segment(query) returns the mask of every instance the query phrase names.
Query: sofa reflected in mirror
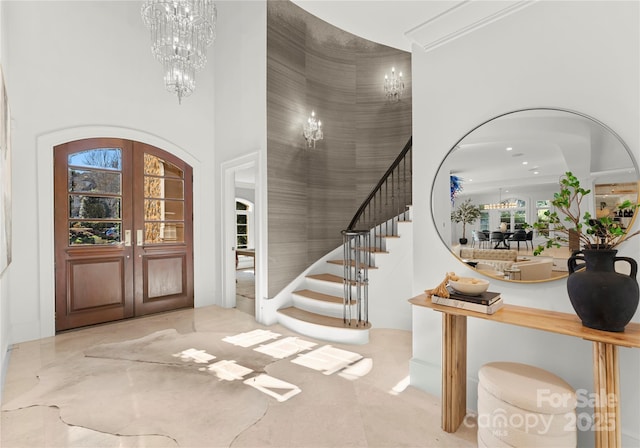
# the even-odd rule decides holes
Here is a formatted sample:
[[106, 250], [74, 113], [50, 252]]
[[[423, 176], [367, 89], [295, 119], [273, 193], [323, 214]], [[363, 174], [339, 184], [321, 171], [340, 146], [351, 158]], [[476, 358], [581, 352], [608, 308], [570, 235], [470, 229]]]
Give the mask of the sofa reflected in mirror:
[[[568, 276], [567, 261], [576, 248], [566, 241], [559, 248], [545, 249], [540, 256], [534, 256], [534, 249], [554, 235], [554, 228], [530, 228], [547, 211], [554, 211], [551, 201], [558, 190], [560, 176], [571, 170], [592, 192], [582, 211], [598, 217], [614, 214], [616, 205], [626, 200], [638, 203], [638, 167], [627, 146], [613, 130], [597, 120], [580, 113], [552, 108], [537, 108], [510, 112], [490, 119], [475, 127], [454, 144], [440, 165], [432, 186], [431, 209], [433, 222], [442, 241], [453, 254], [483, 275], [512, 281], [533, 282], [549, 281]], [[474, 222], [466, 222], [466, 229], [472, 236], [466, 245], [460, 245], [462, 226], [451, 220], [451, 213], [461, 202], [468, 201], [480, 209], [480, 217]], [[626, 226], [633, 226], [634, 216], [610, 216]]]
[[474, 268], [480, 273], [487, 276], [504, 280], [529, 281], [547, 281], [561, 276], [566, 273], [560, 269], [554, 270], [558, 262], [552, 256], [525, 256], [519, 255], [518, 251], [509, 249], [479, 249], [456, 245], [453, 249], [455, 255], [468, 265]]

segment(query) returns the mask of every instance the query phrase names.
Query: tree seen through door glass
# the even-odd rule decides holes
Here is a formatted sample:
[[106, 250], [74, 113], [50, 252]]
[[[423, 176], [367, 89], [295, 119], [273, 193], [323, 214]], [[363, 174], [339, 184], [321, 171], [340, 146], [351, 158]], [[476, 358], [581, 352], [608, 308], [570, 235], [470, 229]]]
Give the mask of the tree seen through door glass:
[[94, 245], [117, 244], [121, 242], [121, 208], [122, 180], [121, 176], [122, 162], [121, 148], [96, 148], [67, 155], [68, 175], [67, 182], [69, 194], [68, 211], [69, 245]]

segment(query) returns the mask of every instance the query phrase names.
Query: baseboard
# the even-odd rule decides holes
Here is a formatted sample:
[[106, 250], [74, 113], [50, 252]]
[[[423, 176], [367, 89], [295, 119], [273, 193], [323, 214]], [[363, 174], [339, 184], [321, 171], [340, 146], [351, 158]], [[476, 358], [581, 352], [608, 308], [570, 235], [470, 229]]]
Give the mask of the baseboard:
[[12, 351], [13, 346], [9, 345], [4, 353], [2, 360], [2, 364], [0, 374], [0, 403], [4, 395], [4, 386], [10, 360], [10, 356]]
[[410, 384], [415, 387], [437, 397], [441, 397], [441, 383], [442, 377], [440, 365], [432, 364], [417, 358], [412, 358], [409, 362]]

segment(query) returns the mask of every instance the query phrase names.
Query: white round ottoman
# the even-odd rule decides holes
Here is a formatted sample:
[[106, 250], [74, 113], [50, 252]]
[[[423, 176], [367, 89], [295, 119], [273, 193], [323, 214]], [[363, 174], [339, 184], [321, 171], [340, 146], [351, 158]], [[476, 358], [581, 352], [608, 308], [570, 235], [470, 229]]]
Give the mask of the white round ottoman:
[[510, 362], [492, 362], [484, 365], [479, 369], [478, 400], [478, 447], [498, 447], [576, 447], [577, 439], [575, 410], [577, 402], [575, 390], [561, 378], [545, 370], [525, 364]]

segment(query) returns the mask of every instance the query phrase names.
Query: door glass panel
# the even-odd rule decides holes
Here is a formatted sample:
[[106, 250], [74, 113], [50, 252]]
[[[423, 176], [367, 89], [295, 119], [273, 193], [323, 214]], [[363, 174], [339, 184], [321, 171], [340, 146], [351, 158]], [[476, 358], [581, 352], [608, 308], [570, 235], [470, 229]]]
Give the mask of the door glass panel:
[[184, 242], [184, 223], [171, 223], [147, 222], [145, 225], [145, 244], [156, 244], [169, 243]]
[[157, 177], [145, 176], [144, 185], [145, 197], [152, 198], [180, 199], [184, 199], [184, 190], [183, 181], [180, 179], [166, 179]]
[[183, 174], [182, 170], [177, 167], [169, 162], [163, 160], [158, 157], [148, 154], [144, 154], [144, 166], [145, 174], [149, 175], [153, 175], [166, 177], [183, 178]]
[[68, 175], [68, 188], [69, 192], [91, 192], [96, 193], [121, 194], [121, 174], [118, 172], [95, 170], [85, 169], [76, 169], [70, 168]]
[[76, 167], [89, 167], [116, 170], [121, 171], [122, 167], [122, 157], [120, 148], [97, 148], [75, 153], [68, 155], [68, 165]]
[[110, 222], [102, 221], [98, 222], [84, 221], [76, 221], [70, 222], [69, 233], [69, 245], [73, 246], [80, 245], [102, 245], [117, 244], [121, 242], [121, 223], [114, 221]]
[[185, 212], [183, 171], [174, 165], [154, 155], [144, 154], [144, 198], [145, 244], [165, 244], [180, 243], [184, 242], [184, 217]]
[[83, 245], [109, 245], [121, 243], [122, 173], [122, 148], [94, 148], [67, 155], [67, 184], [69, 193], [68, 197], [69, 205], [68, 210], [69, 246]]
[[121, 210], [121, 199], [112, 197], [104, 197], [80, 195], [69, 195], [69, 218], [74, 219], [96, 219], [100, 218], [105, 219], [119, 219]]
[[181, 201], [146, 200], [145, 200], [145, 221], [183, 220], [184, 216], [184, 210], [183, 212], [184, 203]]

